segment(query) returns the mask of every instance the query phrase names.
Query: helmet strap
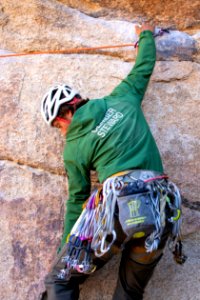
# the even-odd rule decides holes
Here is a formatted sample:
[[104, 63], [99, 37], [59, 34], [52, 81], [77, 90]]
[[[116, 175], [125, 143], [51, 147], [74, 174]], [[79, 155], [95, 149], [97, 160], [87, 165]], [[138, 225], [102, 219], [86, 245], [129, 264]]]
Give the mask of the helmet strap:
[[73, 115], [76, 111], [76, 104], [80, 102], [82, 100], [79, 98], [74, 97], [72, 101], [69, 102], [69, 106], [70, 104], [73, 108]]
[[60, 117], [56, 117], [55, 120], [62, 122], [69, 125], [71, 122], [70, 120], [66, 120], [66, 119]]
[[[68, 104], [72, 106], [73, 108], [73, 113], [75, 113], [76, 109], [76, 103], [80, 102], [80, 98], [78, 98], [74, 97]], [[61, 117], [57, 117], [54, 119], [69, 125], [71, 122], [70, 120], [65, 119]]]
[[69, 100], [69, 105], [75, 104], [79, 102], [81, 99], [79, 98], [74, 97], [70, 102]]

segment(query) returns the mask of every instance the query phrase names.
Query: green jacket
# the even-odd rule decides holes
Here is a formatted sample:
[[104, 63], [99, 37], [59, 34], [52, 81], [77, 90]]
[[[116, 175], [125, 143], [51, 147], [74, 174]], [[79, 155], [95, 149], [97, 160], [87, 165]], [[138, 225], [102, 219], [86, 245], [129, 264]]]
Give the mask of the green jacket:
[[69, 183], [69, 196], [65, 218], [64, 233], [62, 241], [62, 246], [65, 242], [66, 238], [81, 212], [83, 203], [90, 196], [90, 170], [96, 170], [101, 183], [108, 177], [117, 172], [132, 169], [148, 169], [162, 172], [163, 168], [159, 152], [144, 116], [141, 107], [141, 103], [154, 67], [156, 58], [156, 52], [154, 39], [151, 31], [143, 31], [140, 36], [139, 45], [139, 52], [134, 67], [126, 78], [114, 89], [110, 95], [100, 99], [91, 100], [86, 104], [77, 110], [69, 127], [66, 139], [66, 144], [64, 150], [64, 161]]

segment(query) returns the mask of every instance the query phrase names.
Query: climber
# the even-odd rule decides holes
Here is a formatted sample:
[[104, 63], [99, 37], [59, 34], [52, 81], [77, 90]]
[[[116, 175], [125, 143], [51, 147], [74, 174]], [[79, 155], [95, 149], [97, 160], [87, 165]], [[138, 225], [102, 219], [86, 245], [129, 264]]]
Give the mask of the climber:
[[[66, 144], [64, 150], [64, 161], [69, 183], [69, 199], [66, 204], [66, 212], [63, 237], [57, 259], [45, 280], [46, 290], [41, 299], [56, 300], [79, 299], [79, 286], [89, 275], [75, 272], [68, 278], [58, 278], [58, 272], [65, 267], [62, 259], [65, 255], [67, 237], [82, 212], [82, 206], [90, 194], [90, 171], [96, 169], [100, 183], [103, 183], [114, 175], [127, 174], [127, 170], [150, 170], [160, 175], [164, 174], [161, 158], [157, 147], [141, 108], [141, 104], [151, 75], [153, 71], [156, 59], [156, 50], [153, 35], [154, 28], [148, 24], [134, 27], [139, 37], [139, 44], [138, 53], [135, 64], [128, 76], [107, 96], [97, 100], [82, 99], [79, 93], [67, 85], [59, 85], [52, 88], [44, 97], [42, 103], [42, 115], [47, 124], [59, 129], [62, 135], [66, 136]], [[142, 236], [128, 241], [125, 245], [122, 254], [117, 283], [113, 298], [114, 300], [131, 299], [143, 299], [144, 290], [153, 273], [155, 267], [160, 260], [168, 235], [167, 224], [161, 234], [158, 247], [151, 252], [147, 252], [145, 246], [145, 240]], [[100, 257], [94, 257], [94, 263], [99, 270], [113, 255], [113, 251], [109, 251]], [[117, 236], [117, 240], [121, 237]]]

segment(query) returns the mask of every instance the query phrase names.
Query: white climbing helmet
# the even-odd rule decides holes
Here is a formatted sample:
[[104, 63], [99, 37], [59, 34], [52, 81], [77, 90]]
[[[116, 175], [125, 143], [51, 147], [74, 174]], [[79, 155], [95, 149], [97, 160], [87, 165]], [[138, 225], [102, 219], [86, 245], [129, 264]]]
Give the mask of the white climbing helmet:
[[62, 85], [58, 85], [51, 88], [45, 95], [42, 100], [41, 109], [42, 116], [45, 121], [48, 125], [51, 125], [53, 120], [57, 117], [58, 112], [61, 105], [68, 102], [72, 101], [75, 96], [79, 94], [78, 93], [77, 91], [64, 84]]

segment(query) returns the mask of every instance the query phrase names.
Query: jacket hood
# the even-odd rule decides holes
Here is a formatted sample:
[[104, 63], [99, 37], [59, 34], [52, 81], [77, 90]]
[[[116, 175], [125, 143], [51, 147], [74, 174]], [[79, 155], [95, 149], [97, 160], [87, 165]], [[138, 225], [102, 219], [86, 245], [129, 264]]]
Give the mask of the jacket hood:
[[100, 99], [94, 99], [90, 100], [84, 105], [77, 110], [74, 115], [71, 123], [68, 129], [67, 135], [66, 137], [66, 141], [70, 141], [78, 138], [86, 134], [94, 129], [101, 121], [105, 115], [107, 107], [106, 102], [104, 98]]

